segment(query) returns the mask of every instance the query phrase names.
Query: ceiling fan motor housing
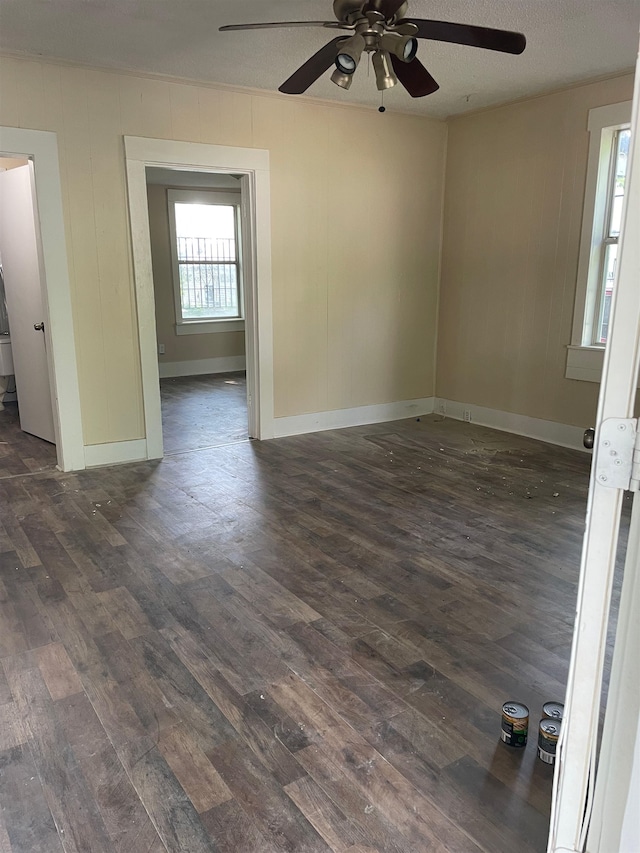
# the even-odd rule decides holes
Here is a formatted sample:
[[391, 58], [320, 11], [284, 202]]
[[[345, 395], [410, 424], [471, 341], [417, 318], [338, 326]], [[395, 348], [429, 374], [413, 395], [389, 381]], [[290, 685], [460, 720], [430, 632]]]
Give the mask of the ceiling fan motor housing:
[[[353, 25], [356, 21], [364, 16], [363, 8], [366, 6], [373, 9], [381, 5], [381, 0], [369, 0], [369, 2], [363, 2], [363, 0], [334, 0], [333, 6], [334, 14], [338, 21]], [[405, 16], [408, 8], [408, 2], [404, 2], [394, 15], [395, 20], [399, 20]]]

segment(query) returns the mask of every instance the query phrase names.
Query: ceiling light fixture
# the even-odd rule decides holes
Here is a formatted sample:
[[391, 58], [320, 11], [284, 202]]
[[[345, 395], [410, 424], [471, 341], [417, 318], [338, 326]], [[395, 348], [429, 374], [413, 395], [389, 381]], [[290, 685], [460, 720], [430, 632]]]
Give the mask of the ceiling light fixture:
[[340, 69], [336, 67], [330, 79], [337, 85], [346, 90], [350, 88], [353, 80], [353, 73], [343, 73]]
[[335, 64], [338, 71], [342, 74], [347, 75], [351, 75], [355, 72], [366, 44], [364, 37], [358, 33], [340, 43], [339, 50], [335, 60]]
[[389, 33], [385, 33], [380, 40], [380, 48], [392, 54], [404, 62], [410, 62], [415, 58], [418, 48], [418, 40], [412, 36], [401, 36]]
[[383, 91], [396, 85], [398, 80], [392, 68], [390, 61], [390, 56], [387, 51], [377, 50], [373, 54], [372, 61], [375, 72], [377, 87], [379, 91]]

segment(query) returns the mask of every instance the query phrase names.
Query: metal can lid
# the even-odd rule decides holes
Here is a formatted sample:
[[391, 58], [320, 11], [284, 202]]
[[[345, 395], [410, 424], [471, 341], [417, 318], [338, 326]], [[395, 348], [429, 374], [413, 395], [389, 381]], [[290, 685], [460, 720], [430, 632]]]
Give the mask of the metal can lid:
[[546, 718], [540, 721], [539, 730], [546, 735], [558, 737], [561, 727], [561, 720]]
[[550, 701], [544, 703], [542, 708], [544, 717], [562, 720], [564, 715], [564, 704], [556, 701]]
[[503, 704], [502, 709], [503, 713], [515, 719], [522, 719], [528, 717], [529, 713], [528, 707], [522, 703], [509, 700]]

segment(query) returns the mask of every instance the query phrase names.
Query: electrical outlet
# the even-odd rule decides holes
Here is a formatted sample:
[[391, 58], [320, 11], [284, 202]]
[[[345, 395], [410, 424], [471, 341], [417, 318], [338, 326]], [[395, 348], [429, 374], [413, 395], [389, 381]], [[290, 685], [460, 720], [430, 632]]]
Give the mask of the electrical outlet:
[[158, 345], [158, 354], [160, 355], [164, 355], [165, 353], [165, 345], [161, 343], [159, 344]]
[[469, 409], [464, 409], [463, 412], [463, 420], [466, 422], [471, 422], [472, 419], [471, 414], [471, 410]]

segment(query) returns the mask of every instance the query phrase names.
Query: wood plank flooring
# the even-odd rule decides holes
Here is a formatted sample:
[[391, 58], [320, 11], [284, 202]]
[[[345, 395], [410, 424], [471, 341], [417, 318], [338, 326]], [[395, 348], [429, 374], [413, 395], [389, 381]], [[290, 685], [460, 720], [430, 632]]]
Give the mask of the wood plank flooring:
[[0, 479], [25, 474], [55, 469], [57, 462], [56, 449], [55, 445], [22, 431], [20, 427], [17, 402], [3, 403], [4, 407], [0, 412]]
[[160, 379], [164, 447], [165, 455], [196, 450], [248, 439], [248, 421], [246, 395], [246, 376], [244, 372], [167, 378]]
[[501, 702], [512, 697], [527, 703], [535, 730], [543, 701], [563, 697], [570, 646], [590, 457], [470, 425], [428, 418], [263, 442], [237, 443], [147, 463], [69, 474], [50, 472], [0, 480], [0, 846], [3, 853], [166, 853], [307, 853], [538, 852], [545, 850], [552, 773], [535, 755], [535, 736], [524, 751], [511, 750], [499, 741]]

